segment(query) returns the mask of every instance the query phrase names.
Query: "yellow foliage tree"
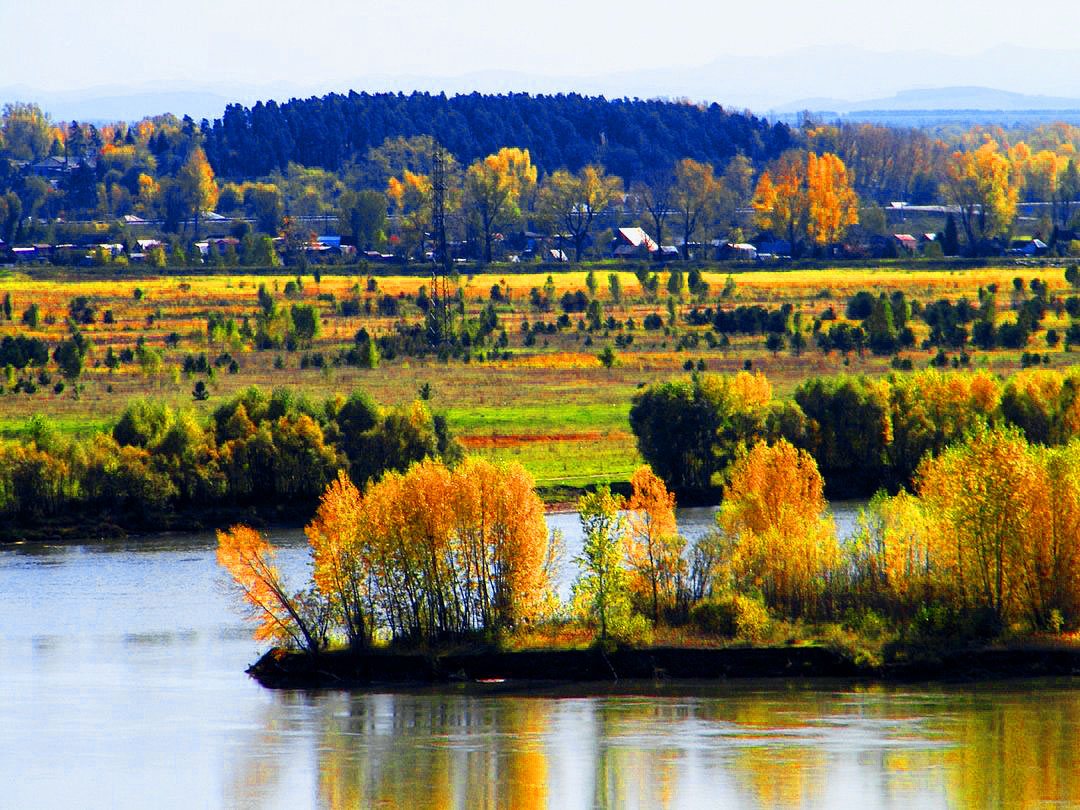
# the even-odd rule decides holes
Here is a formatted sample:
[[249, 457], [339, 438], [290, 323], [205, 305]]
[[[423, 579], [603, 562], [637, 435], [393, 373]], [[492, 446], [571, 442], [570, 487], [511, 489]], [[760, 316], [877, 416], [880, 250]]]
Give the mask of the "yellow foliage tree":
[[211, 210], [216, 206], [219, 193], [213, 171], [201, 146], [196, 145], [191, 149], [187, 159], [176, 176], [184, 197], [193, 213], [194, 221], [194, 236], [198, 238], [201, 211]]
[[920, 499], [902, 490], [898, 495], [891, 497], [880, 495], [873, 499], [867, 509], [861, 512], [856, 533], [844, 549], [852, 579], [853, 593], [861, 605], [881, 607], [908, 608], [935, 595], [934, 562], [924, 507]]
[[672, 206], [681, 212], [683, 237], [683, 259], [690, 260], [689, 247], [692, 236], [703, 222], [712, 219], [718, 207], [721, 185], [714, 175], [714, 170], [711, 164], [697, 162], [689, 158], [684, 158], [675, 164], [675, 181], [671, 191]]
[[1022, 606], [1021, 577], [1031, 529], [1045, 481], [1026, 442], [1015, 430], [983, 429], [961, 444], [950, 447], [938, 457], [925, 460], [918, 471], [918, 490], [926, 505], [931, 534], [936, 540], [932, 554], [943, 580], [961, 606], [969, 608], [987, 607], [1001, 620], [1018, 615]]
[[1004, 233], [1010, 226], [1016, 214], [1019, 188], [1019, 174], [1007, 156], [999, 151], [998, 143], [988, 138], [977, 149], [955, 151], [946, 165], [946, 190], [951, 201], [959, 207], [961, 219], [971, 252], [978, 252], [982, 241]]
[[584, 167], [576, 175], [561, 169], [554, 172], [547, 178], [540, 191], [540, 204], [541, 212], [555, 228], [566, 230], [575, 248], [575, 261], [580, 261], [589, 232], [596, 217], [608, 208], [622, 189], [621, 178], [606, 174], [602, 167], [590, 165]]
[[1024, 572], [1023, 586], [1030, 616], [1036, 627], [1059, 631], [1066, 625], [1074, 626], [1080, 618], [1080, 443], [1074, 440], [1066, 446], [1033, 449], [1043, 473], [1043, 485], [1035, 491], [1038, 496], [1033, 512], [1027, 546], [1029, 551]]
[[823, 480], [812, 457], [783, 440], [771, 446], [761, 441], [735, 463], [727, 486], [718, 520], [722, 528], [734, 541], [731, 566], [736, 586], [744, 590], [757, 588], [761, 590], [768, 604], [794, 615], [819, 612], [827, 580], [836, 568], [839, 551], [831, 518], [824, 517], [826, 506], [823, 494]]
[[535, 191], [537, 180], [537, 168], [532, 164], [528, 149], [504, 148], [475, 162], [466, 170], [465, 185], [465, 196], [467, 203], [475, 212], [479, 218], [484, 241], [484, 260], [489, 263], [492, 258], [492, 244], [495, 228], [520, 217], [523, 206]]
[[413, 465], [405, 473], [389, 473], [361, 495], [343, 472], [327, 489], [315, 518], [305, 530], [312, 548], [314, 586], [332, 621], [342, 628], [351, 646], [366, 646], [381, 627], [395, 637], [432, 638], [479, 629], [497, 629], [540, 618], [550, 609], [554, 550], [547, 533], [543, 509], [530, 476], [518, 464], [498, 465], [471, 457], [452, 471], [440, 462], [428, 460]]

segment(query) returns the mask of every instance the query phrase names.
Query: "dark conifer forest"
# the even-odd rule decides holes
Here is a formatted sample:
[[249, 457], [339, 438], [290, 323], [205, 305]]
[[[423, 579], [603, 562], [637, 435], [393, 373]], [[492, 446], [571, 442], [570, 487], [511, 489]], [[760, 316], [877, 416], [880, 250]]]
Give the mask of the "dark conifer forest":
[[794, 145], [790, 128], [745, 114], [732, 113], [715, 104], [706, 107], [683, 102], [614, 99], [576, 95], [532, 96], [527, 94], [489, 95], [373, 94], [352, 92], [284, 102], [260, 102], [249, 108], [236, 104], [227, 107], [221, 120], [203, 124], [207, 155], [216, 173], [228, 177], [254, 177], [285, 169], [290, 162], [334, 171], [394, 136], [433, 135], [464, 165], [508, 145], [529, 149], [535, 164], [548, 172], [560, 167], [574, 171], [594, 162], [627, 181], [645, 178], [653, 167], [669, 166], [686, 157], [720, 166], [739, 152], [759, 165]]

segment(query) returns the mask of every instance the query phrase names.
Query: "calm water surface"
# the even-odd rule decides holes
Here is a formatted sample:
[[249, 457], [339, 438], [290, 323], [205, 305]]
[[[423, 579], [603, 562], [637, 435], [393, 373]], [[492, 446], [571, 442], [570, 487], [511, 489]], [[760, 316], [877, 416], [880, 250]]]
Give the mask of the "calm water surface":
[[[242, 672], [261, 652], [234, 606], [214, 562], [214, 539], [208, 535], [0, 550], [0, 808], [341, 808], [848, 807], [1080, 807], [1080, 681], [1045, 681], [962, 687], [870, 687], [847, 684], [691, 683], [481, 694], [448, 689], [393, 694], [268, 692]], [[299, 578], [307, 563], [302, 534], [279, 534], [281, 566]], [[679, 524], [689, 533], [708, 527], [712, 510], [685, 510]], [[574, 515], [559, 515], [548, 521], [565, 532], [571, 553], [579, 542]]]

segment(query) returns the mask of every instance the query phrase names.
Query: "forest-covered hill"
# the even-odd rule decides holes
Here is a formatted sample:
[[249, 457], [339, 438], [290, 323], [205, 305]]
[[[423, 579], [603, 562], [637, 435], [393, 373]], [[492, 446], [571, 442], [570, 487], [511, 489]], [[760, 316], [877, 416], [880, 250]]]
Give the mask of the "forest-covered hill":
[[233, 178], [262, 176], [286, 168], [289, 162], [335, 170], [393, 136], [433, 135], [464, 165], [508, 145], [529, 149], [535, 164], [548, 171], [564, 167], [574, 171], [593, 161], [628, 181], [645, 177], [652, 167], [669, 166], [685, 156], [719, 165], [741, 152], [758, 165], [794, 145], [789, 126], [726, 110], [715, 104], [706, 107], [682, 102], [614, 99], [576, 95], [532, 96], [526, 94], [494, 95], [369, 94], [353, 93], [257, 104], [250, 108], [237, 104], [226, 107], [223, 117], [204, 130], [207, 156], [217, 175]]

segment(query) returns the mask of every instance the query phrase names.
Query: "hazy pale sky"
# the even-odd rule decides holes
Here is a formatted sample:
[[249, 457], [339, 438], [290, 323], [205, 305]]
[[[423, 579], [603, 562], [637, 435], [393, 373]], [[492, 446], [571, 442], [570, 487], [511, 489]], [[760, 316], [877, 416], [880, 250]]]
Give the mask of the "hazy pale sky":
[[0, 50], [0, 86], [20, 84], [56, 91], [158, 80], [227, 81], [263, 84], [284, 81], [335, 87], [372, 75], [454, 76], [484, 69], [543, 75], [582, 75], [646, 68], [698, 66], [725, 54], [773, 54], [813, 45], [852, 44], [879, 51], [926, 49], [955, 54], [973, 53], [1001, 43], [1046, 48], [1074, 48], [1080, 20], [1080, 3], [1002, 0], [909, 0], [900, 4], [865, 0], [758, 0], [742, 3], [675, 0], [553, 0], [525, 3], [499, 3], [482, 0], [374, 2], [334, 2], [330, 0], [182, 0], [166, 3], [156, 0], [49, 0], [0, 0], [5, 37]]

